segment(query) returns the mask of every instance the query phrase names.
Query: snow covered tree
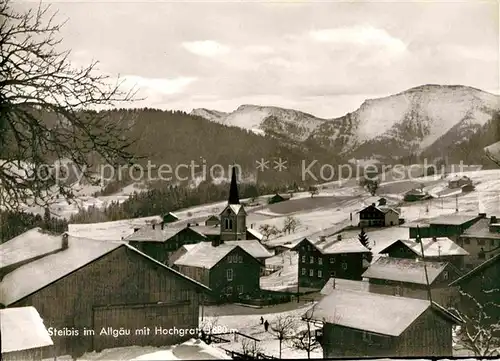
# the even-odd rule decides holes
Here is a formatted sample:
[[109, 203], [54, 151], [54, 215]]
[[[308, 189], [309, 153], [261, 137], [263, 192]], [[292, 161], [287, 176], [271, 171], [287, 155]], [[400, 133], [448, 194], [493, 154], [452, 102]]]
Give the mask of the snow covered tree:
[[315, 338], [315, 330], [313, 330], [312, 325], [314, 321], [313, 319], [314, 313], [314, 305], [310, 313], [309, 313], [301, 319], [305, 322], [305, 328], [300, 329], [292, 338], [292, 344], [294, 348], [298, 350], [302, 350], [307, 352], [307, 358], [310, 359], [310, 353], [321, 348], [319, 341]]
[[271, 331], [275, 337], [279, 340], [279, 358], [282, 359], [282, 347], [283, 341], [288, 340], [293, 336], [294, 330], [296, 326], [296, 320], [291, 316], [279, 315], [273, 321], [270, 326]]
[[455, 348], [459, 349], [460, 347], [469, 351], [473, 352], [476, 357], [500, 357], [500, 287], [482, 289], [481, 300], [460, 289], [461, 302], [459, 306], [450, 308], [450, 310], [458, 314], [465, 323], [459, 327], [455, 336], [457, 346]]
[[283, 233], [287, 233], [290, 234], [291, 232], [295, 232], [296, 229], [299, 224], [299, 223], [298, 219], [290, 215], [285, 218], [282, 230]]
[[364, 230], [365, 229], [361, 229], [361, 231], [359, 235], [358, 234], [358, 238], [361, 243], [364, 246], [369, 249], [371, 249], [370, 245], [369, 244], [369, 240], [367, 235]]
[[270, 237], [275, 235], [279, 234], [279, 231], [277, 227], [273, 225], [273, 226], [266, 224], [262, 225], [259, 228], [260, 233], [264, 236], [264, 240], [267, 241], [268, 241]]
[[259, 354], [263, 353], [263, 348], [254, 340], [250, 340], [246, 338], [242, 340], [241, 345], [243, 355], [247, 356], [251, 358], [257, 358]]

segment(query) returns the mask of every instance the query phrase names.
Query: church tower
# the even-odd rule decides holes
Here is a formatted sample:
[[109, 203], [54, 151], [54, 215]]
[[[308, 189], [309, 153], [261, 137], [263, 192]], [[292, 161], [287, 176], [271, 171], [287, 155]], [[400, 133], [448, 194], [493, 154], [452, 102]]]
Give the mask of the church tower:
[[221, 224], [220, 225], [220, 242], [238, 240], [246, 240], [246, 217], [247, 215], [242, 204], [240, 204], [235, 167], [233, 167], [232, 172], [228, 202], [227, 206], [223, 210], [220, 215]]

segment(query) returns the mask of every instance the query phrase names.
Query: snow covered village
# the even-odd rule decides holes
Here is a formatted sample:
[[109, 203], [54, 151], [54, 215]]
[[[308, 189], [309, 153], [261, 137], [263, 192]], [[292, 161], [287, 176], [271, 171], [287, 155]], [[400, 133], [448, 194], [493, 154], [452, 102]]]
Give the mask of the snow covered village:
[[1, 361], [92, 361], [330, 359], [364, 360], [499, 359], [500, 350], [500, 89], [498, 2], [466, 0], [457, 2], [317, 1], [128, 1], [0, 0], [0, 319]]

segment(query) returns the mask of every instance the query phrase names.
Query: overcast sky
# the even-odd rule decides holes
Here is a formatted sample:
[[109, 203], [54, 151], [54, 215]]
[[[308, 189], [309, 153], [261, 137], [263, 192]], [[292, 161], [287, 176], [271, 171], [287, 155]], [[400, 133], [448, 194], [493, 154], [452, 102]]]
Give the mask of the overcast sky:
[[[142, 96], [149, 97], [142, 105], [167, 109], [189, 110], [200, 107], [231, 112], [242, 104], [274, 105], [302, 110], [323, 117], [340, 116], [359, 107], [363, 100], [395, 93], [423, 84], [461, 84], [499, 93], [499, 3], [495, 1], [394, 3], [390, 2], [267, 2], [188, 2], [146, 1], [136, 2], [95, 0], [91, 2], [60, 1], [52, 3], [52, 8], [68, 21], [62, 33], [64, 47], [72, 49], [74, 64], [83, 65], [94, 59], [99, 60], [102, 72], [126, 77], [131, 84], [139, 84]], [[37, 2], [15, 4], [20, 7], [36, 6]]]

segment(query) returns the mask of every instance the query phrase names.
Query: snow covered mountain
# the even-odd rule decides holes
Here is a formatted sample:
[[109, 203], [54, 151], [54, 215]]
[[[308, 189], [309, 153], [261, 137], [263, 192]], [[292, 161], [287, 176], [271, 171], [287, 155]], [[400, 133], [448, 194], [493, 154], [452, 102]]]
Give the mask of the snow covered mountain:
[[254, 105], [243, 105], [230, 114], [203, 109], [194, 109], [191, 114], [198, 115], [225, 124], [258, 131], [284, 139], [318, 145], [338, 154], [360, 158], [374, 156], [381, 158], [393, 158], [422, 153], [427, 149], [446, 151], [451, 145], [462, 142], [486, 126], [491, 120], [494, 113], [500, 111], [500, 97], [471, 87], [442, 85], [423, 85], [386, 97], [366, 100], [357, 110], [342, 117], [331, 119], [323, 119], [296, 110]]
[[268, 134], [280, 138], [295, 141], [305, 141], [316, 128], [326, 120], [314, 116], [306, 113], [290, 109], [269, 106], [247, 105], [242, 105], [237, 109], [230, 113], [225, 113], [201, 108], [192, 110], [191, 115], [195, 115], [203, 117], [209, 120], [230, 126], [235, 126], [250, 130], [259, 134]]

